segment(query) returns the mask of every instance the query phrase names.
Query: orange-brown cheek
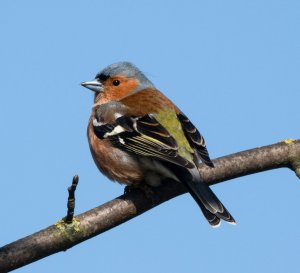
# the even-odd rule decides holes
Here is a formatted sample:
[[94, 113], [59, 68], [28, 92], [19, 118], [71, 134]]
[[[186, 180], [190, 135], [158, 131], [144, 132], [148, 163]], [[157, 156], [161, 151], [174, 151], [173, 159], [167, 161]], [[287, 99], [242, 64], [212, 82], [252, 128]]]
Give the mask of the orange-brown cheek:
[[121, 84], [118, 86], [107, 86], [103, 94], [105, 98], [107, 101], [114, 100], [118, 100], [124, 97], [130, 93], [135, 90], [138, 85], [138, 82], [134, 79], [130, 79], [122, 80], [121, 78]]

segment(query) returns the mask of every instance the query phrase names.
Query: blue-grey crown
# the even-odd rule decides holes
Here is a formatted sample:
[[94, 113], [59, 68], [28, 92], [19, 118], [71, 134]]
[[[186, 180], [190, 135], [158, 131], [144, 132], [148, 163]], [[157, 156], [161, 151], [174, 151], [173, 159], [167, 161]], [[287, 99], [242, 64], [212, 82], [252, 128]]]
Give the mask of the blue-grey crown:
[[111, 64], [101, 71], [96, 75], [96, 78], [101, 76], [112, 77], [118, 75], [122, 75], [126, 77], [130, 77], [135, 78], [139, 80], [141, 86], [146, 87], [154, 87], [153, 83], [139, 70], [136, 66], [129, 62], [120, 62], [112, 64]]

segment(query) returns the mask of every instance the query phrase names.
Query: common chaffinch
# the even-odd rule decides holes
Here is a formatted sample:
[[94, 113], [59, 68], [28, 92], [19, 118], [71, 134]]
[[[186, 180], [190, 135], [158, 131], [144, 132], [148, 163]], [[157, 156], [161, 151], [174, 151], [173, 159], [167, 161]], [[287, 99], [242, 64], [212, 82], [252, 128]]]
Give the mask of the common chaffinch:
[[202, 182], [198, 167], [201, 162], [213, 168], [213, 164], [210, 158], [203, 137], [192, 123], [179, 109], [175, 104], [155, 88], [153, 84], [139, 69], [129, 62], [118, 62], [110, 65], [98, 73], [93, 81], [83, 82], [81, 85], [95, 92], [94, 103], [87, 131], [90, 149], [94, 160], [100, 171], [112, 180], [134, 187], [141, 187], [145, 185], [154, 187], [160, 185], [164, 179], [170, 178], [183, 184], [199, 206], [210, 225], [216, 228], [220, 223], [220, 218], [235, 225], [235, 220], [206, 183]]

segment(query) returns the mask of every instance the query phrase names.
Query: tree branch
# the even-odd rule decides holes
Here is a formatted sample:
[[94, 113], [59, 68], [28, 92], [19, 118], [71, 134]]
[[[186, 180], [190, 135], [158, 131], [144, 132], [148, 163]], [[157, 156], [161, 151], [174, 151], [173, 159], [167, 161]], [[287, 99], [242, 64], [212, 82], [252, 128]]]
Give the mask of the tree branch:
[[[76, 216], [70, 224], [62, 220], [51, 226], [31, 235], [0, 248], [0, 272], [7, 272], [33, 262], [60, 251], [66, 250], [81, 242], [93, 237], [123, 223], [168, 200], [186, 192], [182, 184], [171, 181], [167, 181], [162, 185], [154, 190], [154, 199], [146, 198], [142, 192], [138, 190], [134, 190], [91, 210]], [[300, 179], [300, 140], [288, 140], [271, 145], [249, 150], [226, 156], [213, 160], [215, 168], [211, 168], [201, 164], [199, 168], [205, 183], [211, 185], [235, 178], [272, 169], [286, 167], [294, 170], [296, 174]]]

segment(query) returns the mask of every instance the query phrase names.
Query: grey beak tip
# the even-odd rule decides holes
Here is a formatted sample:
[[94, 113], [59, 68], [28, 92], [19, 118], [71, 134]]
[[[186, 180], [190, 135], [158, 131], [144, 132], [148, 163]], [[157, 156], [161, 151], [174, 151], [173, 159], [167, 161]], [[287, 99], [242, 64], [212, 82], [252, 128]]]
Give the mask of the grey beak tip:
[[95, 80], [82, 82], [80, 85], [91, 90], [95, 92], [102, 92], [103, 90], [103, 86], [101, 82], [99, 82], [96, 78]]

